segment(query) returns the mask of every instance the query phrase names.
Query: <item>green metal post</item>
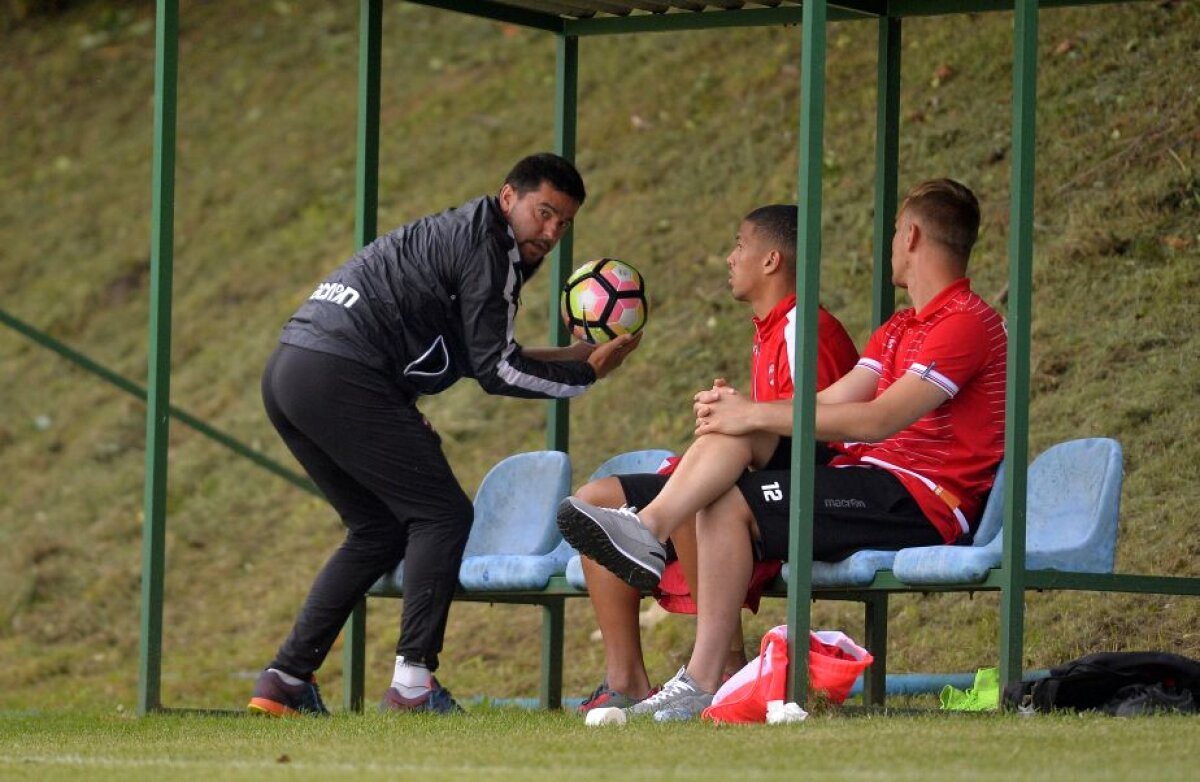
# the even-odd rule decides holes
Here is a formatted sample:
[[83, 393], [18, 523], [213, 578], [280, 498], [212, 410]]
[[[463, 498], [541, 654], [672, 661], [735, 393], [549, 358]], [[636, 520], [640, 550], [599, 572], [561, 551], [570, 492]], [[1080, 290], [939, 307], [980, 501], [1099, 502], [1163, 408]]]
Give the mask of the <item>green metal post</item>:
[[[878, 21], [876, 146], [873, 238], [872, 309], [871, 328], [880, 327], [894, 312], [895, 292], [891, 277], [891, 244], [897, 205], [898, 154], [902, 28], [900, 18], [882, 17]], [[874, 661], [864, 679], [864, 704], [881, 707], [885, 704], [886, 694], [888, 596], [883, 592], [880, 597], [865, 601], [865, 632], [867, 648], [873, 653]]]
[[144, 492], [138, 711], [142, 716], [161, 707], [162, 630], [170, 388], [171, 323], [178, 44], [178, 0], [157, 0], [152, 188], [150, 293], [146, 449]]
[[789, 642], [789, 700], [805, 704], [808, 687], [808, 638], [810, 629], [813, 509], [814, 498], [812, 465], [815, 457], [815, 404], [818, 300], [821, 254], [823, 126], [824, 116], [827, 0], [805, 0], [803, 11], [799, 153], [799, 214], [797, 244], [797, 307], [798, 339], [792, 359], [795, 372], [793, 415], [792, 467], [789, 481], [790, 515], [788, 608]]
[[1031, 294], [1035, 160], [1035, 131], [1038, 19], [1037, 0], [1018, 0], [1015, 7], [1014, 30], [1013, 162], [1010, 190], [1011, 202], [1009, 246], [1009, 289], [1005, 453], [1008, 467], [1004, 498], [1005, 512], [1003, 540], [1000, 639], [1000, 669], [1002, 685], [1017, 681], [1022, 677], [1025, 573], [1025, 552], [1029, 377], [1031, 334]]
[[863, 700], [866, 705], [882, 707], [885, 703], [886, 693], [887, 642], [887, 618], [889, 597], [887, 592], [869, 595], [864, 601], [864, 632], [866, 648], [870, 651], [874, 659], [864, 678]]
[[[376, 238], [377, 228], [380, 104], [380, 83], [382, 24], [382, 0], [360, 0], [360, 40], [358, 85], [358, 108], [356, 190], [355, 249], [361, 248]], [[365, 596], [357, 604], [348, 620], [344, 630], [343, 662], [345, 683], [344, 692], [344, 707], [350, 711], [361, 712], [363, 707], [365, 665], [366, 602]]]
[[560, 597], [543, 604], [542, 640], [541, 655], [541, 674], [539, 702], [542, 709], [560, 709], [562, 704], [562, 684], [565, 616], [564, 599]]
[[358, 84], [358, 117], [357, 140], [355, 251], [376, 239], [377, 225], [379, 148], [381, 44], [382, 38], [382, 0], [360, 0], [360, 42]]
[[[578, 58], [578, 37], [559, 35], [557, 40], [555, 94], [554, 143], [556, 152], [568, 160], [574, 161], [576, 149]], [[570, 271], [573, 260], [573, 231], [567, 231], [551, 256], [549, 296], [549, 340], [551, 345], [564, 346], [569, 343], [569, 334], [559, 314], [559, 293]], [[548, 402], [547, 421], [547, 449], [567, 452], [569, 445], [569, 402], [565, 399], [555, 399]]]
[[891, 278], [891, 243], [897, 206], [898, 140], [899, 130], [901, 54], [901, 22], [900, 18], [880, 17], [878, 25], [876, 151], [874, 210], [874, 240], [872, 290], [872, 329], [881, 326], [893, 313], [895, 302], [894, 287]]

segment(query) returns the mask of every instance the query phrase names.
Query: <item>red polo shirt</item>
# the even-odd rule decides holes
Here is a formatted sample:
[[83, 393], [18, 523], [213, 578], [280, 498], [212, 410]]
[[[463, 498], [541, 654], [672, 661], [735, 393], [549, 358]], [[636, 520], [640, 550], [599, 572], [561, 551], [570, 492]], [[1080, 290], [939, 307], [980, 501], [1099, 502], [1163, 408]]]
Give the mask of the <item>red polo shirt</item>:
[[[796, 295], [792, 294], [779, 302], [763, 319], [754, 318], [755, 333], [752, 361], [752, 399], [757, 402], [764, 402], [791, 399], [794, 393], [794, 373], [791, 364], [795, 339]], [[819, 307], [818, 316], [817, 391], [822, 390], [850, 371], [858, 360], [858, 351], [841, 323], [823, 307]]]
[[869, 464], [889, 470], [898, 477], [948, 543], [975, 525], [1003, 454], [1007, 335], [1004, 321], [984, 300], [971, 291], [969, 279], [962, 278], [941, 291], [918, 313], [912, 307], [899, 311], [872, 335], [858, 364], [878, 374], [877, 397], [904, 373], [912, 373], [942, 389], [948, 400], [923, 417], [880, 443], [844, 443], [847, 455], [834, 458], [833, 465]]

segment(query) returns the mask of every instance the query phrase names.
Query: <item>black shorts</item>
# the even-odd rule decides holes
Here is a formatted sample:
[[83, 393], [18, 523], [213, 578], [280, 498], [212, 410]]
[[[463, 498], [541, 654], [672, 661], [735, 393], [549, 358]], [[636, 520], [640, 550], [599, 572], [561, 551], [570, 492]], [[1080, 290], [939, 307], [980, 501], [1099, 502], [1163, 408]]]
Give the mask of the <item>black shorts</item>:
[[[775, 451], [761, 470], [790, 470], [791, 464], [791, 445], [792, 439], [788, 437], [781, 437]], [[821, 441], [815, 444], [815, 464], [820, 465], [826, 464], [839, 453]]]
[[[644, 508], [654, 500], [668, 481], [669, 476], [655, 473], [617, 475], [625, 498], [625, 503], [637, 509]], [[783, 436], [771, 457], [760, 471], [747, 471], [739, 481], [739, 489], [742, 481], [748, 480], [754, 476], [781, 472], [786, 475], [790, 469], [791, 461], [791, 438]], [[823, 443], [817, 443], [815, 455], [817, 465], [824, 465], [837, 453]], [[787, 508], [785, 502], [784, 515], [784, 534], [783, 553], [777, 556], [756, 556], [760, 559], [786, 559]], [[668, 561], [677, 558], [672, 545], [668, 540], [667, 545]], [[758, 510], [752, 502], [750, 506], [757, 520], [759, 516]], [[921, 520], [928, 526], [922, 515]]]
[[[625, 503], [637, 509], [644, 508], [658, 496], [670, 476], [654, 473], [643, 473], [641, 474], [626, 474], [613, 476], [619, 480], [625, 497]], [[781, 438], [776, 449], [763, 469], [786, 470], [790, 468], [791, 450], [791, 438]], [[824, 464], [836, 453], [822, 443], [817, 443], [817, 464]]]
[[[856, 551], [865, 549], [894, 550], [915, 546], [943, 544], [944, 540], [899, 480], [884, 469], [860, 466], [833, 467], [818, 464], [815, 468], [814, 485], [815, 512], [813, 526], [814, 560], [840, 561]], [[743, 474], [737, 485], [751, 510], [759, 529], [760, 539], [755, 547], [758, 559], [786, 559], [788, 553], [790, 496], [789, 491], [790, 469], [767, 469]]]

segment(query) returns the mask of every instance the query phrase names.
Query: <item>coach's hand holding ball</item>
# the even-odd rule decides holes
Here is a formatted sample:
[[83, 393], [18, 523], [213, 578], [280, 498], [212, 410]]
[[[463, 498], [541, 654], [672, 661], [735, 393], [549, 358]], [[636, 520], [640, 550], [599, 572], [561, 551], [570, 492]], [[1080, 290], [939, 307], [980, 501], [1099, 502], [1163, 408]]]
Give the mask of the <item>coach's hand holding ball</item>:
[[589, 356], [587, 360], [594, 370], [598, 379], [602, 378], [620, 366], [628, 355], [640, 344], [642, 335], [640, 331], [637, 335], [626, 334], [603, 344], [596, 346]]

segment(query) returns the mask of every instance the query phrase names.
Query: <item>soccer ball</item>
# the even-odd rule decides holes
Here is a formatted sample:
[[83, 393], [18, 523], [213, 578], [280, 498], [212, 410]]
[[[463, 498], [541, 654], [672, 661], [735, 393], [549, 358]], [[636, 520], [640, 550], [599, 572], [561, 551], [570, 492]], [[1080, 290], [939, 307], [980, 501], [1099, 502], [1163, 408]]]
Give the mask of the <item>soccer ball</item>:
[[563, 287], [561, 298], [561, 311], [564, 322], [574, 338], [594, 344], [602, 344], [625, 334], [635, 334], [643, 328], [647, 320], [648, 308], [642, 275], [631, 266], [617, 259], [604, 258], [585, 263], [572, 273]]

